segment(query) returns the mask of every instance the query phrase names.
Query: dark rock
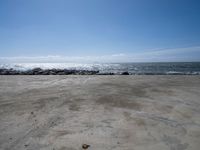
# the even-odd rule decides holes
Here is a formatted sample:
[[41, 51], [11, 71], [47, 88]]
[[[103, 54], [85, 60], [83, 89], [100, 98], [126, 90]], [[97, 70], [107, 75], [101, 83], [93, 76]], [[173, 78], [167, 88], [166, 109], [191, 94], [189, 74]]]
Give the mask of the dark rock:
[[34, 74], [33, 70], [28, 70], [20, 73], [23, 75], [33, 75]]
[[35, 68], [31, 70], [34, 72], [41, 72], [43, 70], [40, 68]]
[[7, 73], [7, 69], [0, 69], [0, 74], [2, 75], [6, 75]]
[[122, 72], [121, 75], [129, 75], [129, 73], [127, 72]]
[[40, 68], [34, 68], [33, 70], [32, 68], [32, 73], [35, 75], [39, 75], [43, 73], [43, 70]]
[[65, 75], [65, 72], [61, 71], [56, 74], [58, 75]]
[[48, 75], [56, 75], [56, 74], [54, 70], [48, 70]]
[[97, 75], [116, 75], [113, 73], [97, 73]]

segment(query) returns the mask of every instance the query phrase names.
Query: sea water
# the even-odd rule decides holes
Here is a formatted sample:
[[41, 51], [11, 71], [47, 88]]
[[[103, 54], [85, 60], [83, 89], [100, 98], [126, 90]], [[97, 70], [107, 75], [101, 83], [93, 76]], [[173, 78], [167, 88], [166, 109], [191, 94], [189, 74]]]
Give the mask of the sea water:
[[130, 74], [143, 75], [148, 74], [153, 75], [160, 74], [165, 75], [172, 74], [176, 74], [199, 75], [200, 73], [200, 62], [161, 62], [163, 63], [158, 62], [154, 62], [152, 63], [8, 63], [0, 64], [0, 69], [11, 69], [24, 71], [26, 70], [30, 70], [35, 68], [48, 69], [58, 69], [79, 70], [91, 70], [98, 71], [101, 73], [109, 73], [120, 74], [123, 72], [129, 72]]

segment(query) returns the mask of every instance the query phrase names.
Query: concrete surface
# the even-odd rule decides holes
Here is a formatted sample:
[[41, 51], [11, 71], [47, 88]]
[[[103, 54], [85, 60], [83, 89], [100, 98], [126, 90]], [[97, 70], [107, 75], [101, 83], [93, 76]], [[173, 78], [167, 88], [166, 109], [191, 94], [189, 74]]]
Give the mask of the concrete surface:
[[0, 76], [0, 150], [81, 150], [82, 144], [90, 144], [89, 150], [200, 150], [200, 76]]

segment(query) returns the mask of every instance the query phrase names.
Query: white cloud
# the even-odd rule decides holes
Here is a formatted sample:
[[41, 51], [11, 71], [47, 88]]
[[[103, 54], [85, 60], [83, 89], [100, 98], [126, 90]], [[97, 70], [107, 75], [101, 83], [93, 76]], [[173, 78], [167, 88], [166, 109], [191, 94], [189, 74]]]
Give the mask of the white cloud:
[[29, 57], [25, 56], [13, 57], [0, 57], [0, 62], [6, 62], [4, 63], [11, 62], [19, 63], [26, 62], [49, 62], [47, 63], [54, 62], [75, 62], [73, 63], [80, 62], [84, 63], [101, 62], [147, 62], [168, 61], [200, 61], [200, 47], [188, 47], [184, 48], [180, 48], [164, 49], [147, 50], [142, 52], [138, 52], [133, 54], [126, 54], [122, 53], [109, 55], [95, 56], [67, 56], [52, 55], [44, 56]]
[[116, 54], [110, 55], [113, 57], [117, 57], [126, 56], [126, 54], [122, 53], [118, 53], [120, 54]]

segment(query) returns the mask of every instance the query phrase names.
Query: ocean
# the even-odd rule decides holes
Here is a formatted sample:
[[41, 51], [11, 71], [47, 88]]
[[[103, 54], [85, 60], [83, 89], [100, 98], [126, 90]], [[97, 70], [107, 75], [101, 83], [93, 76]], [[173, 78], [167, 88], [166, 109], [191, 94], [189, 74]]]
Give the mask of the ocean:
[[129, 74], [138, 75], [200, 75], [200, 62], [165, 62], [159, 63], [161, 62], [156, 62], [154, 63], [14, 63], [0, 64], [0, 69], [10, 69], [14, 70], [23, 71], [30, 70], [36, 68], [40, 68], [44, 70], [47, 69], [55, 69], [76, 70], [84, 70], [95, 71], [99, 71], [99, 74], [106, 74], [110, 73], [115, 74], [121, 74], [124, 72], [128, 72]]

